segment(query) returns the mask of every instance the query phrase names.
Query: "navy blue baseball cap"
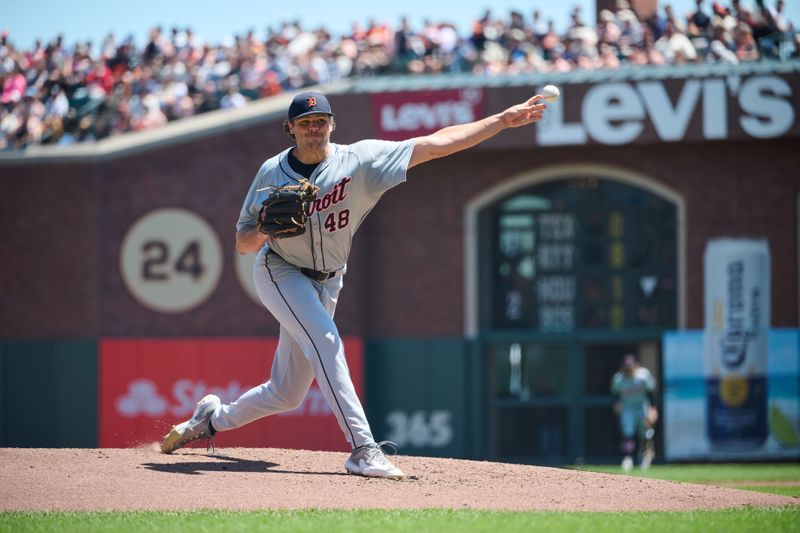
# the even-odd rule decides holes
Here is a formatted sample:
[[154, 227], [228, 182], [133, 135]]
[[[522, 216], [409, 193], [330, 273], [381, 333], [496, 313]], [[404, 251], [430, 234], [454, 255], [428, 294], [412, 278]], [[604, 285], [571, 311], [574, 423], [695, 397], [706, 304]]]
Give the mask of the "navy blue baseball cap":
[[334, 116], [327, 98], [323, 94], [315, 92], [305, 92], [295, 96], [290, 105], [288, 112], [288, 120], [292, 121], [300, 117], [307, 115], [320, 113]]

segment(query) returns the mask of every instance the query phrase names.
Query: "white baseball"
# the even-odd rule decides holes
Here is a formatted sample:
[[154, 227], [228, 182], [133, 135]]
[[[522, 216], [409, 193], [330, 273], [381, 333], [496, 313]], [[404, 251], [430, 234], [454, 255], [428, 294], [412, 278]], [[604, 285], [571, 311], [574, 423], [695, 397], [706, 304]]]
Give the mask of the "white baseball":
[[542, 90], [541, 94], [544, 96], [544, 100], [548, 102], [553, 103], [557, 101], [560, 95], [560, 90], [554, 85], [546, 85]]

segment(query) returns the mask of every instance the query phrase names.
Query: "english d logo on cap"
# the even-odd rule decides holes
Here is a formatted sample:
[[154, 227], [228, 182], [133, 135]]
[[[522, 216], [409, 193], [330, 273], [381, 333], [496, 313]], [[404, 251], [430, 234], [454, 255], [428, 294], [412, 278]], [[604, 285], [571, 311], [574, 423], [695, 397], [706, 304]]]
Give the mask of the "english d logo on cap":
[[293, 99], [288, 110], [288, 120], [292, 121], [298, 118], [306, 115], [320, 113], [334, 116], [327, 98], [323, 94], [314, 92], [307, 92], [296, 95]]

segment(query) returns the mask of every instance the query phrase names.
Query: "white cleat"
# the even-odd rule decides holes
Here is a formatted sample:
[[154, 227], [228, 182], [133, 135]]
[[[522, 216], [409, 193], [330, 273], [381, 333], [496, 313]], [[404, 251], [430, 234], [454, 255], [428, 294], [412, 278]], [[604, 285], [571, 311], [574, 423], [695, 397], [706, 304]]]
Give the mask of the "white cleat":
[[400, 470], [389, 461], [383, 451], [382, 446], [387, 444], [392, 445], [389, 441], [382, 441], [384, 442], [367, 444], [353, 450], [350, 456], [345, 463], [345, 468], [350, 473], [370, 477], [397, 479], [403, 479], [404, 473]]
[[627, 472], [630, 471], [633, 467], [633, 458], [630, 456], [625, 456], [622, 462], [621, 466], [623, 470]]
[[643, 471], [649, 469], [651, 465], [655, 455], [652, 450], [648, 449], [643, 455], [640, 467]]
[[[178, 449], [182, 448], [188, 443], [192, 441], [205, 438], [213, 442], [213, 437], [209, 430], [210, 419], [217, 407], [221, 405], [220, 397], [210, 394], [202, 398], [197, 404], [192, 417], [188, 420], [173, 427], [169, 433], [165, 435], [161, 445], [161, 449], [162, 453], [169, 454]], [[209, 449], [213, 449], [213, 443], [210, 442]]]

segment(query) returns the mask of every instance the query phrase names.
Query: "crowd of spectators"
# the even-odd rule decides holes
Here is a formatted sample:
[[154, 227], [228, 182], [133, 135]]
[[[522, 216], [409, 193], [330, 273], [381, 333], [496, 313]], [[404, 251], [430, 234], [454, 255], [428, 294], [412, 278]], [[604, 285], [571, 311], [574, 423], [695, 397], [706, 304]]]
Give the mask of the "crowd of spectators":
[[323, 28], [309, 29], [296, 20], [268, 29], [263, 40], [251, 31], [215, 44], [201, 43], [190, 28], [152, 29], [147, 43], [139, 49], [131, 36], [119, 42], [112, 33], [97, 45], [87, 42], [68, 47], [61, 36], [23, 51], [14, 47], [12, 33], [0, 34], [0, 150], [22, 149], [32, 144], [69, 144], [158, 127], [168, 122], [215, 109], [243, 107], [247, 101], [343, 78], [389, 74], [470, 73], [481, 76], [535, 72], [562, 72], [578, 69], [615, 69], [625, 65], [660, 65], [693, 62], [733, 63], [798, 56], [800, 41], [792, 23], [785, 18], [783, 0], [769, 7], [759, 0], [751, 11], [735, 0], [727, 7], [715, 1], [709, 8], [700, 0], [693, 11], [677, 16], [669, 4], [645, 20], [637, 16], [626, 0], [617, 0], [615, 11], [601, 10], [596, 24], [589, 24], [579, 8], [572, 9], [568, 28], [559, 34], [537, 8], [529, 16], [515, 11], [496, 18], [488, 9], [465, 31], [447, 22], [426, 21], [421, 29], [414, 29], [406, 17], [395, 27], [373, 20], [363, 27], [356, 21], [348, 33], [335, 37]]

